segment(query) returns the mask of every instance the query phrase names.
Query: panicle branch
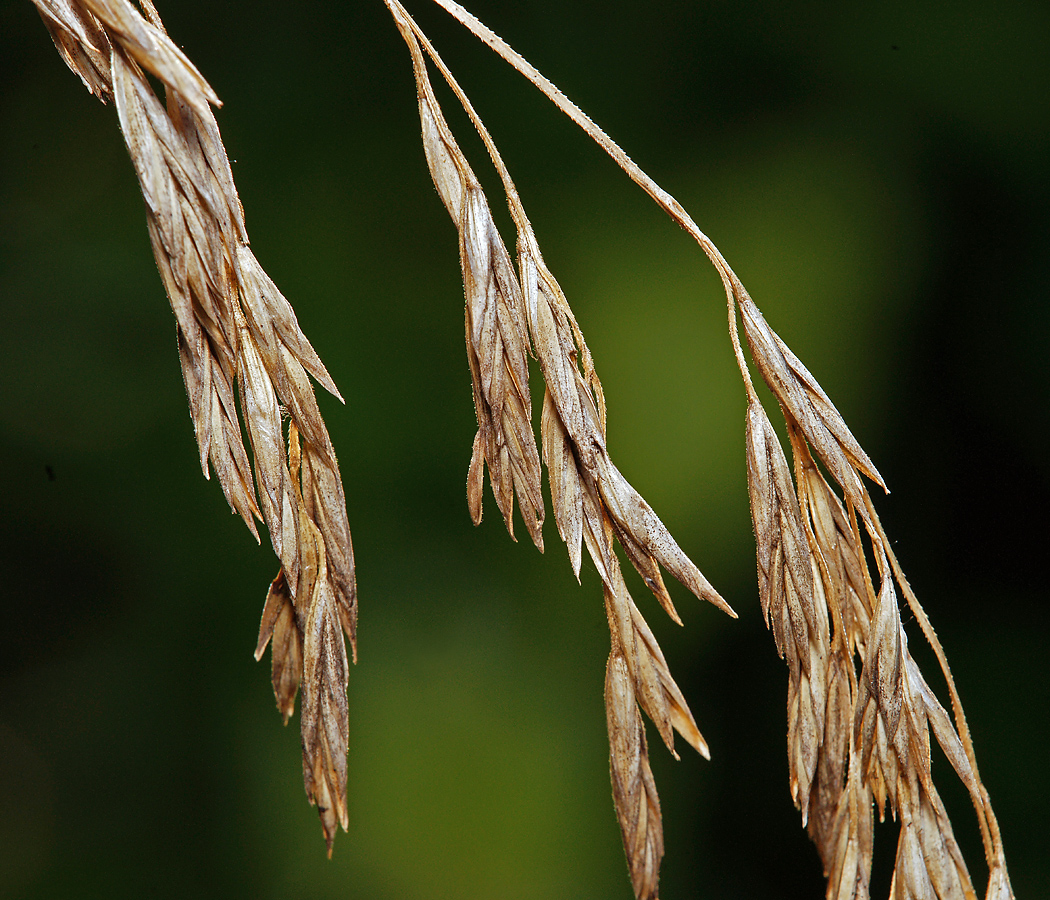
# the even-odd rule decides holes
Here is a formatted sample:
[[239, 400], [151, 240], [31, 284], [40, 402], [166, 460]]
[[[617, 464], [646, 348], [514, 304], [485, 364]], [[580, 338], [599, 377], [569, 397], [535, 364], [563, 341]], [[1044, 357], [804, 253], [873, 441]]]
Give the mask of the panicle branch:
[[[182, 51], [170, 40], [153, 5], [143, 0], [141, 13], [127, 0], [34, 0], [62, 57], [93, 94], [105, 102], [112, 99], [144, 199], [152, 248], [177, 324], [179, 355], [204, 476], [214, 471], [229, 504], [258, 540], [255, 518], [264, 521], [282, 567], [267, 596], [256, 653], [258, 659], [273, 640], [273, 686], [280, 711], [287, 722], [302, 684], [304, 773], [308, 798], [318, 806], [330, 852], [338, 823], [346, 829], [347, 660], [343, 634], [355, 647], [357, 607], [353, 554], [337, 460], [307, 375], [341, 399], [332, 379], [298, 325], [293, 309], [251, 253], [241, 205], [211, 106], [219, 98]], [[146, 72], [164, 84], [168, 104], [160, 103]], [[251, 460], [242, 440], [242, 420], [252, 448]], [[286, 452], [284, 420], [289, 419]]]
[[[770, 328], [743, 288], [734, 282], [729, 304], [736, 305], [752, 358], [783, 411], [793, 454], [798, 505], [780, 444], [750, 386], [748, 420], [749, 475], [763, 608], [787, 607], [789, 622], [794, 608], [789, 592], [762, 574], [792, 567], [767, 561], [781, 544], [793, 548], [808, 564], [813, 578], [792, 577], [791, 586], [803, 585], [798, 605], [834, 627], [828, 646], [810, 659], [812, 697], [808, 707], [821, 712], [808, 718], [790, 651], [788, 735], [793, 797], [824, 862], [829, 900], [866, 898], [872, 855], [870, 819], [873, 802], [883, 818], [887, 809], [902, 822], [891, 896], [967, 900], [977, 897], [949, 819], [932, 780], [929, 734], [933, 736], [973, 799], [989, 868], [988, 900], [1012, 897], [1001, 841], [986, 789], [979, 779], [975, 757], [951, 672], [935, 635], [893, 556], [862, 475], [884, 487], [883, 481], [816, 380]], [[895, 585], [902, 587], [938, 657], [956, 710], [954, 723], [927, 684], [907, 648]], [[766, 476], [750, 459], [759, 456], [752, 433], [760, 433], [775, 476]], [[823, 477], [811, 449], [840, 488], [845, 506]], [[796, 790], [795, 772], [804, 767], [811, 776], [807, 790]], [[861, 534], [868, 542], [875, 568], [870, 567]], [[774, 635], [780, 648], [786, 628], [778, 632], [774, 617]], [[806, 541], [797, 541], [800, 525]]]
[[[672, 620], [681, 623], [661, 574], [662, 566], [694, 593], [732, 615], [736, 615], [681, 549], [656, 514], [613, 464], [606, 445], [606, 412], [603, 392], [585, 339], [560, 286], [543, 261], [539, 245], [512, 180], [487, 129], [439, 55], [398, 0], [385, 0], [411, 55], [416, 82], [424, 148], [432, 179], [457, 229], [466, 303], [468, 354], [479, 426], [468, 476], [468, 504], [475, 523], [481, 520], [482, 458], [488, 467], [496, 499], [512, 536], [511, 499], [515, 490], [522, 515], [539, 549], [543, 511], [527, 381], [527, 353], [534, 354], [546, 384], [541, 417], [542, 458], [548, 469], [555, 521], [578, 580], [585, 546], [601, 578], [613, 645], [607, 676], [606, 700], [615, 801], [635, 890], [639, 897], [656, 897], [659, 862], [663, 851], [662, 827], [638, 707], [646, 711], [672, 754], [674, 730], [706, 757], [707, 747], [653, 635], [626, 588], [615, 549], [617, 543]], [[517, 233], [518, 264], [516, 273], [494, 224], [482, 189], [446, 122], [428, 75], [427, 55], [444, 78], [477, 129], [500, 176]]]

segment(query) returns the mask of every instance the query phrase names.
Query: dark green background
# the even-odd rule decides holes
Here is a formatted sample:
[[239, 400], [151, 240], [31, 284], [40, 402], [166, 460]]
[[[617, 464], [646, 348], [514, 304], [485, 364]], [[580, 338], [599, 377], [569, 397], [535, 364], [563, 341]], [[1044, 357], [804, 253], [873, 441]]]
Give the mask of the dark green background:
[[[297, 721], [282, 729], [264, 665], [251, 659], [266, 584], [277, 568], [269, 546], [257, 547], [200, 472], [177, 361], [173, 323], [148, 246], [141, 199], [111, 109], [98, 104], [60, 61], [28, 0], [4, 0], [0, 8], [0, 542], [4, 590], [0, 636], [0, 897], [444, 898], [629, 898], [630, 891], [609, 793], [602, 688], [608, 641], [598, 579], [588, 563], [577, 587], [551, 521], [546, 555], [507, 539], [487, 488], [485, 524], [472, 528], [463, 490], [473, 431], [455, 232], [426, 176], [407, 54], [380, 3], [162, 2], [168, 27], [226, 103], [219, 114], [257, 256], [286, 294], [348, 402], [320, 399], [342, 466], [361, 588], [360, 662], [350, 677], [350, 821], [327, 862], [315, 813], [303, 800]], [[1041, 3], [895, 2], [860, 11], [841, 3], [478, 3], [471, 7], [559, 84], [682, 202], [719, 245], [776, 328], [821, 380], [895, 492], [877, 504], [954, 665], [1020, 898], [1050, 897], [1046, 860], [1050, 699], [1046, 674], [1050, 371], [1050, 10]], [[743, 459], [743, 397], [731, 358], [719, 282], [697, 248], [539, 95], [438, 11], [412, 3], [504, 149], [547, 258], [574, 306], [606, 386], [612, 456], [742, 618], [735, 624], [672, 587], [687, 627], [671, 626], [637, 581], [630, 582], [712, 747], [712, 763], [650, 746], [666, 822], [665, 898], [822, 897], [820, 868], [788, 798], [784, 744], [785, 669], [759, 616]], [[941, 757], [934, 766], [977, 883], [985, 879], [972, 811]], [[874, 895], [886, 896], [895, 828], [878, 828]], [[447, 109], [482, 178], [492, 182], [476, 137]], [[916, 630], [911, 646], [940, 690]]]

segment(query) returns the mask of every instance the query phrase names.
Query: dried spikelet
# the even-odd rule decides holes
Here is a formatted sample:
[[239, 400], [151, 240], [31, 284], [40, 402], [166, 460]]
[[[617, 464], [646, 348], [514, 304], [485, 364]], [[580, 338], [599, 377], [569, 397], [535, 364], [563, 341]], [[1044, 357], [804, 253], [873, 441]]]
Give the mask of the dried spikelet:
[[72, 71], [80, 77], [88, 91], [105, 103], [112, 97], [109, 57], [110, 49], [109, 40], [93, 15], [74, 0], [35, 0], [38, 9], [61, 57]]
[[901, 825], [892, 897], [967, 898], [977, 898], [949, 820], [932, 781], [928, 724], [933, 723], [936, 736], [947, 745], [947, 754], [967, 787], [974, 788], [974, 774], [943, 708], [932, 694], [907, 650], [907, 641], [901, 626], [893, 583], [882, 547], [878, 547], [884, 579], [873, 617], [870, 650], [859, 685], [860, 691], [856, 710], [855, 735], [862, 772], [866, 770], [881, 809], [887, 800], [900, 817]]
[[[317, 805], [330, 855], [338, 824], [348, 828], [346, 800], [346, 758], [348, 738], [348, 712], [346, 694], [348, 663], [342, 634], [344, 626], [329, 570], [325, 541], [311, 514], [304, 496], [300, 496], [300, 576], [295, 598], [295, 616], [303, 640], [302, 733], [304, 777], [308, 799]], [[301, 458], [298, 432], [293, 423], [289, 432], [290, 468], [294, 479], [301, 467], [304, 489], [307, 482], [309, 444], [305, 445]]]
[[946, 812], [935, 790], [931, 794], [914, 767], [910, 767], [898, 790], [901, 827], [894, 875], [890, 895], [895, 900], [908, 900], [913, 897], [976, 900], [977, 898]]
[[[334, 383], [299, 327], [291, 307], [250, 252], [241, 206], [211, 106], [219, 101], [209, 85], [167, 35], [152, 3], [142, 0], [145, 18], [125, 0], [39, 0], [38, 6], [62, 56], [92, 92], [104, 100], [112, 96], [147, 208], [147, 226], [158, 267], [178, 325], [179, 354], [204, 475], [214, 469], [228, 502], [258, 539], [254, 518], [265, 521], [282, 568], [267, 595], [255, 657], [273, 641], [273, 684], [278, 706], [286, 721], [293, 711], [296, 691], [302, 683], [304, 772], [308, 797], [318, 806], [329, 850], [338, 824], [346, 828], [347, 660], [343, 634], [354, 644], [357, 613], [353, 555], [337, 461], [307, 374], [338, 397]], [[142, 69], [161, 79], [167, 90], [167, 108], [161, 104]], [[243, 443], [237, 392], [254, 456], [254, 469]], [[283, 414], [289, 419], [289, 453], [285, 453]]]
[[483, 466], [487, 464], [496, 501], [511, 537], [513, 533], [513, 502], [515, 490], [523, 520], [536, 546], [542, 551], [543, 500], [540, 485], [540, 460], [532, 429], [527, 356], [529, 350], [521, 288], [510, 257], [494, 223], [483, 190], [448, 127], [423, 68], [422, 75], [416, 67], [424, 149], [433, 180], [459, 232], [461, 261], [466, 301], [466, 338], [478, 424], [468, 476], [468, 505], [475, 525], [482, 520]]
[[298, 584], [298, 504], [288, 476], [281, 409], [270, 378], [255, 341], [243, 323], [240, 331], [238, 383], [250, 441], [254, 452], [262, 517], [271, 535], [275, 551], [282, 562], [282, 569], [292, 584]]
[[843, 649], [847, 659], [854, 653], [865, 656], [865, 641], [870, 625], [873, 605], [870, 598], [870, 583], [866, 578], [859, 537], [840, 501], [819, 471], [804, 440], [796, 429], [789, 425], [789, 434], [798, 474], [799, 495], [812, 554], [819, 568], [825, 601], [836, 627], [836, 641], [840, 633], [846, 645]]
[[[736, 615], [682, 550], [646, 501], [636, 492], [611, 461], [606, 445], [604, 399], [590, 356], [561, 288], [544, 264], [532, 229], [522, 212], [515, 217], [518, 224], [519, 265], [533, 343], [561, 429], [555, 437], [553, 426], [544, 433], [545, 458], [560, 457], [559, 474], [562, 480], [574, 476], [565, 451], [565, 439], [575, 464], [576, 478], [581, 485], [592, 484], [603, 513], [609, 518], [616, 538], [638, 572], [671, 617], [679, 621], [659, 570], [662, 565], [695, 595], [732, 615]], [[577, 569], [578, 552], [573, 544], [578, 533], [576, 522], [586, 511], [579, 506], [582, 492], [562, 491], [554, 512], [561, 536], [569, 543], [570, 560]], [[601, 572], [603, 551], [591, 554]], [[578, 359], [584, 364], [582, 374], [577, 365]], [[546, 448], [548, 436], [554, 446]]]
[[891, 897], [902, 900], [912, 897], [961, 898], [976, 900], [976, 894], [947, 814], [932, 781], [926, 697], [933, 698], [906, 649], [906, 640], [901, 629], [902, 642], [904, 710], [893, 747], [897, 757], [898, 784], [896, 793], [901, 829]]
[[630, 596], [615, 556], [603, 590], [607, 616], [614, 641], [618, 644], [634, 684], [638, 703], [653, 722], [670, 752], [677, 757], [673, 742], [673, 731], [677, 731], [698, 753], [709, 759], [709, 749], [700, 732], [681, 692], [671, 675], [665, 659], [654, 636]]
[[203, 119], [211, 118], [209, 104], [221, 105], [218, 97], [186, 56], [165, 34], [151, 3], [146, 8], [154, 22], [149, 22], [126, 0], [81, 0], [83, 7], [92, 13], [103, 25], [111, 41], [119, 45], [125, 53], [185, 99]]
[[607, 662], [605, 697], [608, 730], [610, 737], [610, 769], [614, 801], [620, 825], [634, 892], [638, 900], [648, 900], [657, 896], [659, 868], [663, 853], [662, 822], [659, 801], [649, 763], [644, 727], [638, 711], [632, 680], [625, 660], [615, 644]]
[[760, 372], [784, 409], [822, 459], [835, 479], [843, 488], [849, 501], [858, 509], [864, 509], [865, 490], [858, 476], [858, 470], [885, 488], [883, 480], [846, 425], [839, 413], [810, 374], [768, 325], [746, 291], [740, 291], [737, 297], [746, 338]]
[[873, 848], [871, 796], [854, 760], [853, 743], [854, 702], [857, 692], [857, 680], [852, 660], [858, 646], [862, 654], [870, 624], [869, 588], [862, 575], [852, 527], [840, 503], [819, 472], [797, 430], [789, 425], [789, 434], [795, 458], [800, 506], [814, 568], [813, 584], [815, 605], [826, 608], [834, 627], [826, 663], [827, 700], [823, 740], [819, 748], [815, 778], [811, 794], [807, 830], [819, 850], [826, 874], [828, 900], [867, 900]]
[[295, 698], [302, 676], [302, 637], [296, 622], [294, 603], [283, 568], [270, 586], [263, 612], [255, 655], [257, 660], [261, 659], [268, 643], [272, 640], [272, 682], [279, 709], [286, 723], [294, 711]]
[[327, 582], [332, 592], [336, 614], [344, 634], [349, 641], [354, 663], [357, 657], [356, 642], [357, 615], [356, 574], [350, 533], [346, 515], [346, 499], [330, 440], [325, 447], [320, 449], [309, 443], [304, 443], [302, 459], [302, 501], [306, 515], [306, 521], [318, 530], [326, 554]]
[[783, 449], [757, 397], [752, 395], [748, 404], [746, 435], [749, 492], [756, 537], [760, 599], [765, 619], [773, 631], [780, 655], [787, 660], [789, 670], [788, 707], [788, 739], [791, 794], [806, 823], [810, 809], [810, 791], [816, 775], [818, 758], [824, 738], [827, 699], [828, 619], [821, 588], [818, 603], [814, 597], [815, 579], [802, 517]]
[[904, 698], [902, 638], [896, 595], [891, 578], [884, 578], [873, 613], [867, 653], [859, 684], [858, 700], [855, 707], [855, 738], [863, 772], [877, 779], [876, 796], [883, 815], [884, 792], [889, 790], [891, 797], [896, 788], [895, 780], [879, 773], [896, 768], [896, 761], [887, 757], [901, 719]]
[[834, 815], [823, 830], [815, 833], [813, 824], [821, 820], [816, 814], [810, 820], [810, 833], [818, 843], [827, 880], [826, 900], [868, 900], [873, 848], [873, 819], [871, 795], [855, 768], [851, 766], [845, 789], [839, 791], [834, 809]]

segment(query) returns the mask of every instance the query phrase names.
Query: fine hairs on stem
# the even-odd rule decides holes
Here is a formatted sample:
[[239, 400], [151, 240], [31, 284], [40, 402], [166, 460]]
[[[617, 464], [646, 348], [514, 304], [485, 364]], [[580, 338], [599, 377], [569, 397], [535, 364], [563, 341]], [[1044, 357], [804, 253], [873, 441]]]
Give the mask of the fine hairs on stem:
[[[876, 810], [901, 822], [890, 896], [895, 900], [975, 900], [978, 896], [932, 776], [930, 732], [972, 800], [990, 875], [984, 900], [1013, 898], [1000, 833], [946, 655], [895, 554], [868, 489], [885, 481], [814, 376], [776, 333], [722, 255], [676, 200], [642, 171], [606, 133], [509, 45], [453, 0], [433, 0], [544, 94], [695, 240], [718, 273], [725, 291], [729, 337], [744, 389], [746, 470], [755, 537], [760, 608], [788, 672], [787, 725], [789, 791], [824, 866], [827, 900], [866, 900], [869, 894]], [[257, 520], [265, 525], [280, 566], [266, 596], [255, 656], [271, 648], [273, 688], [280, 713], [288, 721], [300, 689], [303, 771], [307, 797], [318, 809], [329, 854], [339, 826], [348, 828], [347, 762], [350, 716], [346, 695], [350, 662], [356, 658], [357, 592], [345, 496], [336, 455], [309, 378], [342, 399], [287, 301], [250, 250], [244, 215], [212, 108], [220, 99], [168, 34], [150, 0], [33, 0], [63, 59], [97, 98], [113, 102], [143, 197], [152, 250], [177, 323], [179, 357], [204, 476], [215, 474], [230, 506], [258, 540]], [[382, 0], [407, 48], [415, 81], [424, 155], [433, 183], [456, 228], [464, 291], [466, 348], [477, 423], [467, 474], [467, 507], [475, 524], [482, 523], [485, 473], [508, 534], [514, 539], [515, 504], [531, 541], [543, 552], [545, 466], [554, 520], [577, 581], [586, 555], [600, 577], [610, 643], [604, 688], [612, 789], [633, 891], [639, 900], [656, 898], [665, 836], [642, 713], [676, 759], [675, 733], [704, 758], [710, 750], [654, 636], [627, 588], [617, 546], [671, 619], [681, 625], [662, 572], [729, 616], [736, 615], [613, 461], [606, 441], [608, 412], [596, 365], [567, 297], [542, 256], [539, 240], [496, 143], [449, 68], [400, 0]], [[493, 220], [489, 199], [444, 115], [430, 73], [443, 79], [479, 134], [498, 177], [515, 232], [513, 256]], [[937, 662], [949, 696], [944, 706], [912, 656], [902, 623], [902, 601]], [[755, 388], [754, 371], [770, 390], [784, 419], [790, 459]], [[543, 377], [537, 442], [529, 359]], [[162, 84], [167, 103], [160, 102], [148, 76]]]

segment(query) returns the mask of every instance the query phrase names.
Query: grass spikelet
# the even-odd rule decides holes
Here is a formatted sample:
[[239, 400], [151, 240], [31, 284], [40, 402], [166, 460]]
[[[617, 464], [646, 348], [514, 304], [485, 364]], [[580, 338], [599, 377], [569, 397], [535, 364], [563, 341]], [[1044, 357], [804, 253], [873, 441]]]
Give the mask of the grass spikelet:
[[632, 680], [625, 661], [615, 645], [607, 663], [605, 697], [608, 730], [610, 737], [610, 768], [614, 802], [620, 826], [634, 893], [639, 900], [650, 900], [658, 895], [659, 866], [664, 853], [661, 811], [649, 762], [644, 726], [636, 704]]
[[[675, 729], [704, 756], [708, 749], [653, 635], [627, 591], [614, 549], [617, 542], [673, 621], [681, 622], [659, 571], [662, 565], [698, 597], [736, 615], [677, 544], [655, 513], [612, 463], [606, 444], [606, 411], [602, 389], [586, 342], [562, 290], [544, 262], [539, 245], [513, 183], [484, 124], [432, 46], [397, 0], [386, 2], [411, 54], [419, 98], [423, 142], [434, 183], [458, 229], [467, 306], [468, 341], [479, 426], [467, 483], [473, 521], [480, 521], [480, 455], [488, 463], [495, 495], [509, 527], [509, 489], [501, 498], [500, 459], [494, 460], [485, 425], [494, 418], [478, 400], [480, 394], [493, 409], [500, 365], [483, 368], [486, 344], [499, 347], [496, 337], [511, 334], [511, 360], [531, 344], [546, 384], [541, 423], [543, 457], [549, 467], [555, 519], [578, 579], [584, 544], [603, 581], [607, 613], [614, 644], [615, 690], [607, 688], [607, 705], [616, 697], [617, 710], [606, 709], [613, 763], [614, 797], [637, 896], [656, 896], [656, 872], [662, 852], [657, 800], [648, 763], [625, 767], [618, 747], [640, 747], [635, 720], [624, 709], [624, 677], [628, 677], [634, 700], [652, 720], [672, 754]], [[462, 104], [482, 138], [504, 186], [511, 215], [517, 228], [518, 278], [511, 278], [486, 202], [441, 113], [427, 72], [424, 49]], [[505, 327], [498, 302], [478, 304], [479, 284], [503, 301], [515, 329], [520, 328], [516, 302], [523, 300], [528, 334]], [[519, 437], [518, 446], [530, 446], [531, 428], [522, 391], [517, 390], [522, 409], [514, 408], [514, 428], [503, 431]], [[646, 780], [644, 816], [634, 799], [643, 769]], [[519, 480], [514, 479], [524, 519], [532, 522]], [[503, 369], [523, 382], [526, 375], [504, 356]], [[498, 332], [489, 326], [476, 334], [478, 320], [499, 322]]]
[[772, 629], [780, 655], [787, 660], [789, 670], [788, 715], [789, 780], [792, 797], [807, 821], [820, 750], [824, 739], [827, 698], [828, 622], [826, 605], [816, 602], [813, 567], [800, 509], [782, 447], [756, 395], [752, 395], [748, 403], [746, 437], [749, 491], [756, 538], [760, 599], [767, 625]]
[[302, 676], [302, 638], [296, 622], [293, 599], [283, 568], [271, 584], [264, 607], [255, 655], [256, 661], [261, 659], [268, 644], [272, 641], [272, 682], [279, 709], [286, 723], [294, 712], [295, 699]]

